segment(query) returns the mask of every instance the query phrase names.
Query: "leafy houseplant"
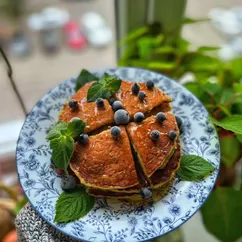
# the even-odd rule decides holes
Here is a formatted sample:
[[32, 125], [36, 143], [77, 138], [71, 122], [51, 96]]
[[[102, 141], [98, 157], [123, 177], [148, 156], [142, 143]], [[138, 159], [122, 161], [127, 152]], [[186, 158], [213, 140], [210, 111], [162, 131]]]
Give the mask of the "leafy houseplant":
[[[214, 46], [202, 46], [194, 51], [190, 51], [190, 43], [185, 39], [179, 36], [175, 36], [163, 31], [161, 23], [153, 23], [130, 32], [127, 37], [120, 41], [120, 45], [125, 48], [119, 60], [119, 66], [131, 66], [144, 68], [160, 72], [168, 76], [177, 80], [181, 79], [187, 72], [194, 76], [194, 81], [184, 84], [204, 105], [207, 109], [211, 117], [211, 121], [215, 124], [219, 136], [221, 152], [221, 163], [220, 174], [213, 192], [201, 210], [205, 227], [219, 239], [226, 242], [230, 242], [234, 241], [242, 236], [242, 231], [239, 225], [242, 218], [242, 188], [236, 190], [233, 188], [236, 178], [236, 171], [235, 167], [242, 155], [242, 58], [234, 59], [228, 62], [223, 62], [213, 54], [220, 48]], [[181, 24], [191, 24], [200, 21], [187, 18]]]

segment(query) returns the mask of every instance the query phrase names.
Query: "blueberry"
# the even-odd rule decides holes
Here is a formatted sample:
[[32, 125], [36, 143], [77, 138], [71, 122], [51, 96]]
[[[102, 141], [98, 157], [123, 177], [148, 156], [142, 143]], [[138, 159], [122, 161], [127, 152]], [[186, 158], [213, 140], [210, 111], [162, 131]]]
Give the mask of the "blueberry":
[[81, 119], [77, 117], [73, 117], [70, 121], [71, 122], [76, 121]]
[[62, 177], [61, 181], [61, 185], [60, 183], [62, 189], [65, 190], [67, 190], [75, 188], [76, 184], [76, 182], [75, 177], [68, 175], [63, 177]]
[[180, 128], [183, 122], [181, 118], [179, 116], [175, 116], [178, 127]]
[[150, 135], [151, 139], [156, 141], [159, 140], [160, 136], [160, 131], [158, 130], [152, 130], [150, 133]]
[[128, 112], [122, 109], [118, 110], [117, 110], [114, 115], [114, 119], [116, 124], [120, 125], [124, 125], [128, 124], [129, 120], [130, 122], [130, 117]]
[[162, 112], [160, 112], [156, 114], [156, 120], [160, 122], [161, 123], [166, 120], [166, 117], [164, 113]]
[[133, 94], [138, 95], [140, 88], [139, 84], [135, 83], [134, 83], [131, 88], [132, 95]]
[[78, 108], [78, 102], [75, 100], [70, 100], [68, 104], [70, 108], [74, 110]]
[[146, 96], [146, 93], [142, 91], [138, 93], [138, 97], [140, 101], [143, 101]]
[[135, 113], [134, 117], [134, 121], [138, 123], [142, 122], [143, 121], [145, 117], [143, 113], [142, 112], [139, 112]]
[[113, 110], [116, 111], [123, 108], [123, 105], [121, 101], [114, 101], [113, 105], [112, 106]]
[[176, 138], [177, 134], [175, 130], [173, 130], [169, 132], [169, 137], [173, 140]]
[[96, 104], [98, 108], [104, 107], [104, 99], [101, 98], [97, 98], [96, 100]]
[[121, 133], [121, 129], [117, 126], [113, 126], [110, 130], [111, 135], [116, 138], [117, 137], [119, 137]]
[[116, 101], [115, 98], [111, 98], [109, 101], [110, 105], [114, 105], [112, 104]]
[[146, 82], [146, 87], [150, 90], [152, 90], [154, 86], [154, 82], [150, 80]]
[[143, 199], [148, 199], [152, 197], [152, 192], [149, 188], [145, 187], [146, 188], [141, 188], [141, 195]]
[[87, 134], [82, 134], [77, 138], [79, 139], [77, 139], [79, 143], [84, 144], [88, 143], [88, 141], [89, 139]]

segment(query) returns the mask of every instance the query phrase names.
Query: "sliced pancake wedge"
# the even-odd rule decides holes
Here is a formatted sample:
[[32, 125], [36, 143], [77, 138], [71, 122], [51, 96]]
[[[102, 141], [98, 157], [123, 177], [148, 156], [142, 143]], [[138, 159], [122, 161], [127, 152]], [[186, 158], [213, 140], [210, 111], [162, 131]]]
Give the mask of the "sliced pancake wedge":
[[[136, 112], [142, 112], [144, 113], [149, 112], [154, 108], [164, 103], [169, 104], [172, 100], [172, 99], [159, 89], [155, 87], [154, 87], [152, 91], [147, 88], [145, 83], [139, 83], [140, 87], [140, 91], [144, 91], [146, 94], [145, 100], [141, 101], [139, 100], [137, 95], [133, 94], [132, 95], [131, 88], [134, 83], [125, 81], [122, 81], [121, 86], [121, 87], [117, 93], [115, 93], [115, 98], [118, 100], [122, 102], [124, 108], [129, 114], [131, 118], [133, 117]], [[167, 107], [169, 108], [170, 107], [166, 105], [166, 109]]]
[[138, 179], [132, 154], [128, 136], [124, 127], [121, 127], [121, 135], [116, 139], [110, 135], [110, 129], [104, 131], [98, 134], [89, 137], [89, 141], [86, 145], [76, 143], [74, 153], [70, 163], [70, 167], [79, 179], [81, 183], [88, 187], [103, 189], [122, 189], [132, 187], [138, 184]]
[[175, 172], [179, 169], [180, 165], [181, 155], [181, 151], [180, 140], [177, 140], [177, 143], [175, 151], [171, 158], [163, 169], [159, 169], [154, 172], [154, 173], [150, 178], [150, 179], [152, 186], [153, 189], [157, 189], [163, 186], [175, 176]]
[[[173, 154], [176, 147], [176, 139], [174, 140], [169, 137], [169, 132], [173, 130], [177, 132], [178, 136], [179, 132], [175, 117], [170, 113], [165, 113], [166, 117], [165, 121], [161, 123], [157, 121], [155, 116], [152, 116], [144, 120], [141, 124], [133, 122], [129, 123], [126, 128], [132, 145], [138, 157], [139, 162], [146, 176], [149, 177], [159, 168], [164, 168], [170, 158]], [[150, 134], [152, 130], [160, 130], [160, 136], [159, 140], [155, 141], [151, 139]]]
[[104, 107], [98, 108], [95, 102], [90, 102], [88, 103], [86, 98], [88, 89], [92, 84], [94, 82], [88, 83], [76, 92], [70, 99], [70, 100], [74, 100], [78, 101], [78, 108], [75, 110], [73, 110], [69, 107], [68, 102], [64, 104], [63, 108], [60, 113], [59, 118], [59, 120], [63, 120], [68, 124], [73, 117], [77, 117], [86, 122], [86, 125], [85, 132], [90, 132], [95, 130], [103, 126], [113, 123], [114, 119], [114, 113], [112, 109], [112, 108], [107, 100], [104, 100]]

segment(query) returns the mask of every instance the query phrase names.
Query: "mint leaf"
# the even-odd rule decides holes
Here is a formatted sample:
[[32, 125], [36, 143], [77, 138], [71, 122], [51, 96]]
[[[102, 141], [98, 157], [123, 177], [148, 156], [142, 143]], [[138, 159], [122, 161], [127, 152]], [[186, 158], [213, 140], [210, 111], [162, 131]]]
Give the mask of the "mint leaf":
[[240, 94], [238, 93], [242, 93], [242, 83], [234, 83], [233, 86], [234, 92]]
[[105, 73], [103, 77], [97, 82], [93, 83], [89, 89], [88, 88], [87, 100], [88, 102], [92, 102], [94, 101], [98, 98], [103, 98], [107, 99], [108, 98], [117, 91], [119, 90], [121, 84], [121, 80], [116, 76], [111, 76], [106, 73]]
[[183, 24], [192, 24], [200, 22], [209, 21], [209, 19], [208, 18], [200, 19], [194, 19], [187, 17], [183, 19]]
[[232, 131], [233, 132], [237, 134], [242, 134], [242, 115], [233, 115], [228, 117], [227, 117], [220, 122], [215, 119], [214, 118], [210, 116], [210, 120], [216, 125], [223, 128], [223, 129]]
[[210, 173], [214, 171], [215, 168], [207, 161], [204, 159], [198, 156], [194, 155], [185, 155], [183, 156], [182, 157], [180, 167], [176, 174], [178, 174], [180, 178], [186, 181], [199, 181], [203, 178], [210, 174]]
[[93, 102], [98, 98], [106, 98], [106, 99], [110, 97], [112, 95], [110, 91], [105, 87], [106, 86], [98, 82], [96, 82], [92, 84], [92, 85], [88, 90], [87, 101], [89, 102]]
[[56, 167], [65, 171], [66, 171], [73, 153], [74, 151], [74, 141], [72, 137], [63, 135], [58, 138], [52, 139], [50, 141], [50, 147], [52, 150], [52, 159]]
[[94, 197], [91, 196], [87, 194], [84, 188], [77, 188], [67, 192], [63, 192], [58, 199], [56, 203], [56, 214], [54, 220], [54, 221], [59, 223], [62, 222], [66, 223], [69, 222], [74, 221], [84, 216], [94, 207], [95, 201]]
[[58, 138], [62, 135], [61, 132], [61, 131], [66, 129], [67, 128], [67, 124], [63, 121], [59, 121], [61, 122], [56, 123], [49, 132], [46, 138], [46, 139], [50, 141], [51, 140], [57, 138]]
[[121, 80], [115, 75], [111, 75], [111, 76], [106, 73], [104, 74], [105, 82], [106, 89], [107, 87], [112, 94], [118, 91], [120, 87], [121, 83]]
[[200, 46], [197, 50], [197, 52], [204, 53], [202, 52], [212, 51], [216, 51], [220, 49], [220, 47], [212, 46]]
[[236, 136], [238, 140], [242, 143], [242, 134], [240, 134]]
[[241, 204], [242, 198], [242, 191], [237, 191], [232, 188], [219, 188], [212, 192], [201, 209], [204, 224], [207, 230], [214, 235], [220, 240], [218, 241], [228, 242], [237, 241], [242, 235], [241, 225], [240, 221], [242, 220], [242, 202]]
[[68, 134], [69, 132], [72, 137], [76, 137], [80, 135], [82, 132], [83, 134], [86, 124], [84, 121], [80, 120], [75, 120], [71, 121], [68, 125], [67, 130], [68, 128]]
[[99, 80], [99, 77], [96, 76], [84, 69], [83, 69], [77, 78], [76, 83], [75, 91], [77, 91], [87, 83], [92, 81], [96, 81]]

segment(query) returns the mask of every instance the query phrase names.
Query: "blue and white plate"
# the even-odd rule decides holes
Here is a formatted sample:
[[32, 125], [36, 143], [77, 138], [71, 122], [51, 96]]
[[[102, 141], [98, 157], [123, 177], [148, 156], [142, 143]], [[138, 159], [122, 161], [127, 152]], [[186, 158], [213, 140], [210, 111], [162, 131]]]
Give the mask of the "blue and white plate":
[[[186, 89], [174, 81], [157, 73], [151, 72], [146, 70], [131, 68], [106, 69], [105, 71], [111, 74], [115, 74], [122, 79], [139, 82], [144, 82], [148, 80], [153, 80], [155, 84], [173, 98], [172, 106], [174, 113], [182, 118], [184, 125], [185, 131], [181, 137], [183, 154], [195, 154], [204, 158], [213, 164], [216, 169], [210, 176], [200, 182], [188, 182], [182, 181], [176, 178], [174, 185], [166, 196], [160, 201], [156, 203], [144, 206], [137, 206], [122, 202], [118, 203], [107, 199], [97, 199], [94, 209], [84, 217], [75, 222], [64, 224], [57, 224], [53, 221], [55, 214], [55, 204], [57, 199], [62, 192], [60, 185], [60, 177], [53, 172], [50, 168], [51, 162], [51, 152], [48, 143], [45, 138], [50, 127], [54, 125], [57, 120], [59, 112], [66, 100], [74, 94], [75, 79], [71, 79], [64, 82], [46, 94], [36, 105], [28, 116], [22, 128], [17, 145], [17, 164], [19, 179], [22, 186], [29, 201], [42, 218], [54, 227], [68, 235], [83, 241], [108, 242], [122, 242], [145, 241], [165, 234], [173, 230], [192, 217], [192, 216], [202, 205], [209, 195], [214, 185], [218, 172], [220, 160], [220, 152], [218, 138], [214, 127], [208, 119], [208, 113], [202, 104]], [[99, 72], [95, 75], [101, 76], [104, 72]]]

